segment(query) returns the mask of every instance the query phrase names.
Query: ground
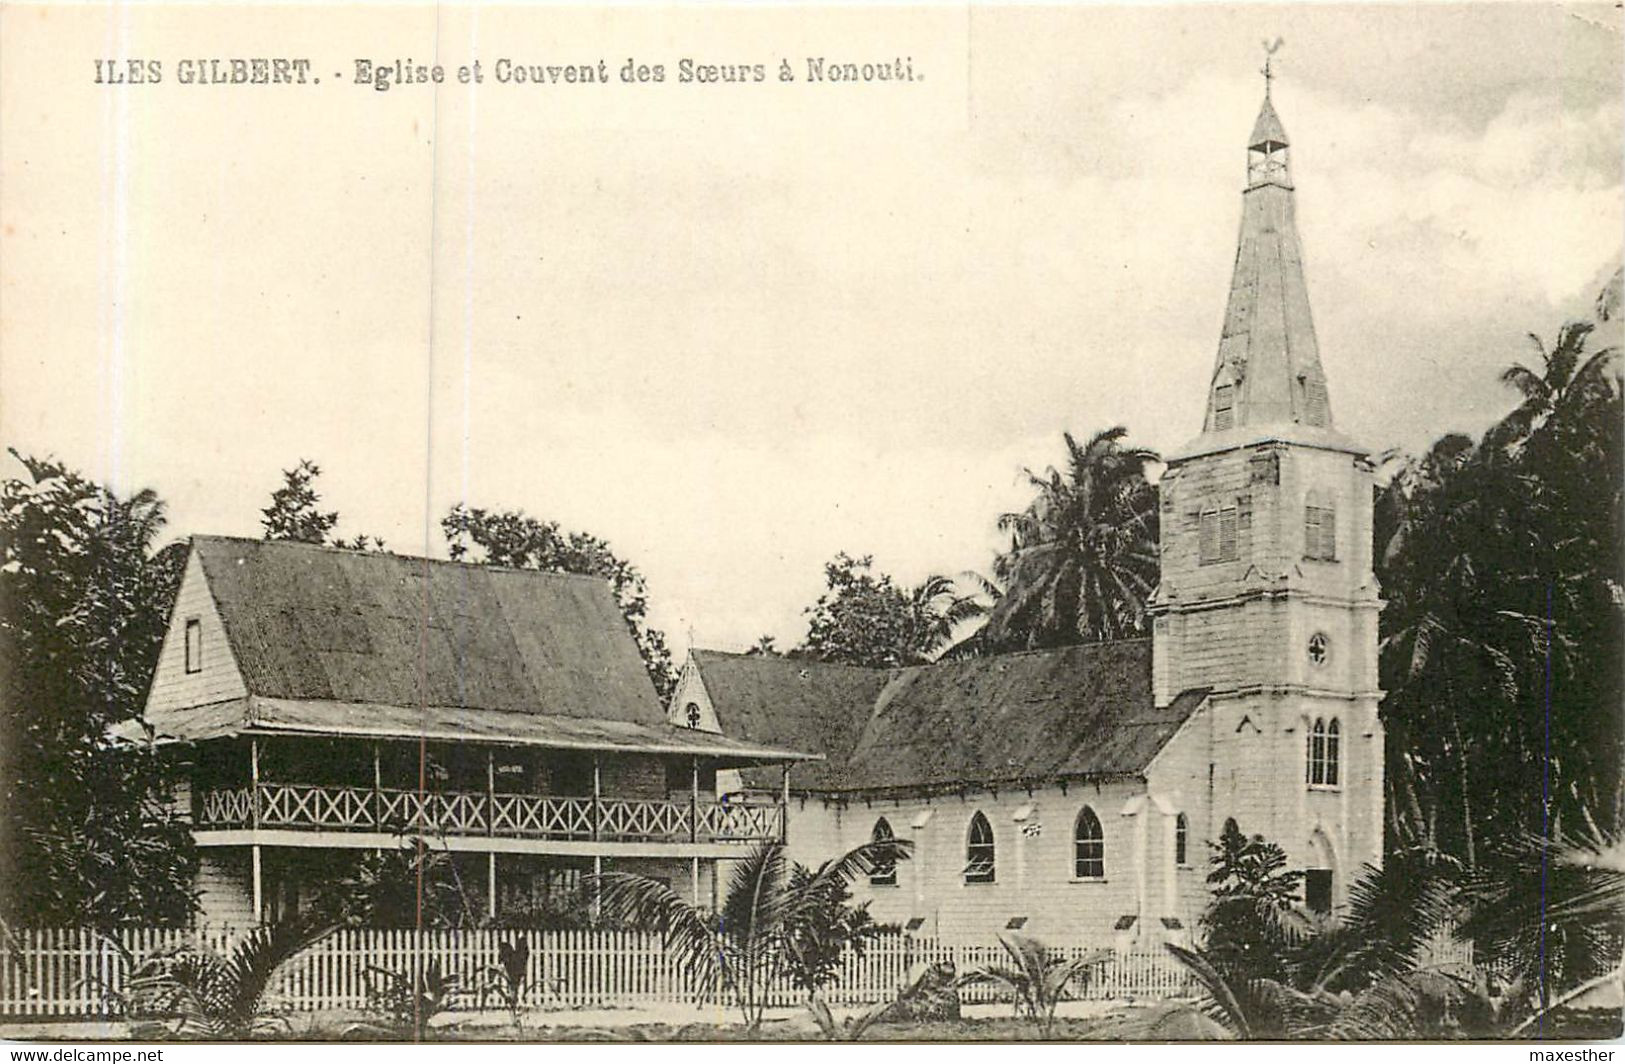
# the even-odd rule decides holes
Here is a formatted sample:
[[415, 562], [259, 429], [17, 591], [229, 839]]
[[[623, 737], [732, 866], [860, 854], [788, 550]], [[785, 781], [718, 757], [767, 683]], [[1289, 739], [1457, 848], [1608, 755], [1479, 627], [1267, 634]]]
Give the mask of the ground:
[[[530, 1013], [517, 1031], [504, 1013], [458, 1014], [438, 1018], [429, 1040], [437, 1042], [683, 1042], [760, 1041], [789, 1042], [823, 1041], [818, 1031], [802, 1013], [781, 1010], [768, 1018], [754, 1035], [734, 1018], [700, 1010], [681, 1010], [692, 1015], [657, 1021], [644, 1009]], [[959, 1021], [877, 1025], [866, 1032], [864, 1041], [933, 1042], [1010, 1042], [1039, 1040], [1039, 1032], [1032, 1022], [1011, 1017], [1009, 1006], [968, 1006], [965, 1018]], [[1118, 1022], [1151, 1005], [1135, 1003], [1065, 1003], [1049, 1037], [1054, 1041], [1111, 1041]], [[40, 1042], [88, 1042], [128, 1039], [127, 1024], [89, 1021], [27, 1022], [0, 1023], [0, 1040]], [[1621, 1035], [1621, 1017], [1617, 1009], [1560, 1010], [1541, 1038], [1529, 1038], [1523, 1043], [1614, 1040]], [[341, 1039], [344, 1028], [364, 1017], [350, 1013], [292, 1015], [285, 1029], [272, 1037], [297, 1041], [332, 1041]]]

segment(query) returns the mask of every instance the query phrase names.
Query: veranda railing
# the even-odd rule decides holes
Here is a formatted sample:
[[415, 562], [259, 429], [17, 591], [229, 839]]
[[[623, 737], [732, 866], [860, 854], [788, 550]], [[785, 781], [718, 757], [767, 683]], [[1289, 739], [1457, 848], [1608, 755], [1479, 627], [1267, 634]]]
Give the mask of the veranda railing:
[[203, 830], [251, 827], [303, 830], [409, 832], [552, 839], [677, 842], [751, 842], [780, 838], [784, 811], [780, 803], [732, 801], [699, 802], [448, 792], [261, 782], [257, 789], [249, 787], [211, 789], [200, 794], [197, 826]]

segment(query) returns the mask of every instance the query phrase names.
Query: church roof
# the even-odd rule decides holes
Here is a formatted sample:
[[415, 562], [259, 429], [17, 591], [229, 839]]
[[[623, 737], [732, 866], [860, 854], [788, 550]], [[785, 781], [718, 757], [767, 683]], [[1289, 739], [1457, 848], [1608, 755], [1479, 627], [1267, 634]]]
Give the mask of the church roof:
[[796, 766], [792, 785], [804, 791], [867, 793], [954, 789], [968, 785], [1132, 776], [1140, 774], [1206, 696], [1206, 690], [1186, 691], [1166, 707], [1156, 708], [1152, 694], [1149, 640], [1123, 641], [992, 656], [891, 670], [821, 665], [789, 658], [696, 651], [693, 657], [722, 728], [752, 742], [808, 749], [826, 755], [823, 764]]
[[839, 786], [840, 772], [852, 755], [880, 694], [892, 676], [888, 670], [790, 659], [774, 655], [747, 655], [696, 649], [691, 654], [724, 733], [765, 742], [789, 744], [792, 748], [825, 754], [825, 761], [798, 767], [795, 774], [796, 786], [816, 789]]

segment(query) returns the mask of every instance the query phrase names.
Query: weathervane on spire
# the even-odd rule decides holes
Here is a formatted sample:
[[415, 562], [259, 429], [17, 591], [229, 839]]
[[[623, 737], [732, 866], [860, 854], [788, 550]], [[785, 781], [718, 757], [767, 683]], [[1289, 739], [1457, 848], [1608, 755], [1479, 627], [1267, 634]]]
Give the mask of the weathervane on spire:
[[1270, 97], [1271, 83], [1274, 76], [1272, 68], [1272, 60], [1274, 53], [1284, 45], [1284, 38], [1277, 36], [1273, 43], [1267, 40], [1262, 42], [1266, 53], [1266, 61], [1262, 70], [1266, 85], [1266, 99]]

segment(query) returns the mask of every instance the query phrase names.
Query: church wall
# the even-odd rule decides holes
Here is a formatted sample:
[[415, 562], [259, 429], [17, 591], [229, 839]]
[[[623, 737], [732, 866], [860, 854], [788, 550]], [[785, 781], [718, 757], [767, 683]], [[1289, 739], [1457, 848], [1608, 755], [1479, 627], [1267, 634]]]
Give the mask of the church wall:
[[[951, 942], [993, 942], [1014, 917], [1027, 917], [1020, 931], [1049, 944], [1080, 944], [1122, 948], [1162, 941], [1185, 941], [1202, 904], [1190, 891], [1202, 889], [1200, 867], [1174, 869], [1174, 808], [1145, 800], [1144, 784], [1138, 780], [1035, 788], [937, 797], [840, 804], [798, 795], [792, 799], [788, 849], [793, 859], [812, 866], [870, 840], [877, 819], [885, 817], [896, 836], [915, 841], [913, 857], [899, 865], [896, 886], [872, 886], [864, 879], [853, 888], [856, 901], [869, 900], [876, 920], [903, 925], [917, 917], [923, 921], [917, 932]], [[1074, 879], [1074, 824], [1085, 804], [1099, 817], [1105, 844], [1105, 879]], [[996, 845], [996, 881], [988, 885], [963, 881], [970, 819], [979, 810], [990, 820]], [[1205, 849], [1193, 828], [1188, 854], [1195, 867], [1205, 861]], [[1113, 926], [1124, 916], [1135, 916], [1134, 927], [1120, 932]], [[1162, 918], [1177, 917], [1182, 927], [1169, 929]]]
[[[1334, 903], [1341, 903], [1363, 863], [1380, 864], [1382, 840], [1383, 739], [1374, 699], [1313, 698], [1287, 694], [1256, 694], [1239, 697], [1215, 697], [1162, 752], [1147, 773], [1151, 794], [1184, 811], [1191, 821], [1190, 878], [1178, 891], [1181, 898], [1200, 898], [1209, 840], [1217, 840], [1226, 817], [1233, 817], [1244, 834], [1259, 834], [1282, 847], [1294, 868], [1331, 867], [1334, 871]], [[1307, 782], [1308, 729], [1316, 716], [1340, 721], [1339, 784], [1335, 787], [1313, 787]]]
[[[1152, 864], [1168, 914], [1180, 920], [1187, 934], [1193, 932], [1207, 901], [1206, 877], [1211, 850], [1208, 844], [1218, 838], [1225, 813], [1215, 813], [1213, 748], [1216, 716], [1210, 704], [1205, 704], [1192, 715], [1146, 769], [1148, 793], [1157, 800], [1168, 823], [1165, 828], [1170, 836], [1165, 848], [1167, 857]], [[1184, 864], [1176, 864], [1172, 822], [1180, 812], [1187, 818], [1187, 844]]]

